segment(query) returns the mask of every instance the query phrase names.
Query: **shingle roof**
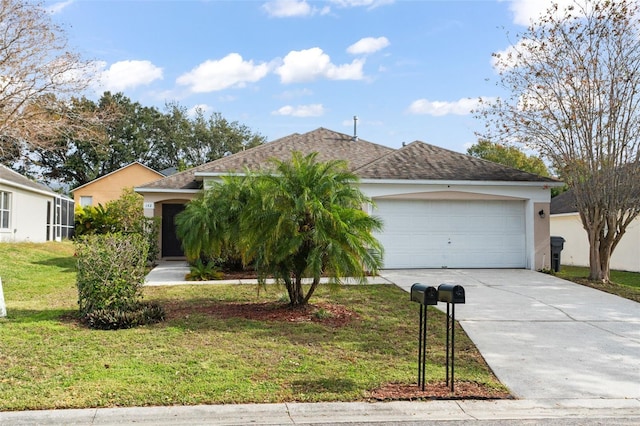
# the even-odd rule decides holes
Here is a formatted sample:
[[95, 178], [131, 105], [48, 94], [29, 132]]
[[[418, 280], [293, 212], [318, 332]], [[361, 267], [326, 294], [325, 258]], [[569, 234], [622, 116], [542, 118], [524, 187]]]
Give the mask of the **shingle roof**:
[[555, 179], [543, 177], [417, 141], [397, 150], [360, 139], [354, 142], [352, 136], [322, 128], [303, 134], [296, 133], [242, 152], [237, 153], [139, 187], [143, 189], [202, 189], [202, 182], [198, 181], [195, 173], [220, 173], [241, 172], [246, 168], [254, 170], [265, 167], [272, 158], [283, 160], [290, 158], [292, 151], [298, 151], [305, 155], [314, 152], [318, 152], [317, 161], [324, 161], [338, 159], [346, 160], [350, 169], [362, 178], [373, 179], [428, 180], [463, 180], [557, 182]]
[[57, 195], [56, 193], [46, 186], [36, 182], [18, 173], [3, 165], [0, 165], [0, 180], [5, 180], [5, 181], [20, 185], [37, 191], [50, 193], [53, 195]]
[[452, 151], [418, 141], [415, 141], [355, 171], [361, 178], [376, 179], [427, 180], [456, 180], [471, 181], [482, 180], [487, 181], [556, 182], [555, 179], [544, 177], [515, 169], [489, 161]]
[[250, 149], [202, 165], [148, 184], [140, 187], [146, 189], [162, 188], [185, 189], [194, 189], [201, 188], [201, 182], [196, 181], [195, 173], [218, 173], [241, 172], [246, 168], [254, 170], [267, 166], [270, 159], [286, 160], [291, 157], [292, 151], [299, 151], [304, 155], [314, 152], [318, 152], [317, 161], [325, 161], [338, 159], [347, 161], [349, 167], [352, 171], [365, 165], [395, 150], [394, 149], [362, 140], [354, 141], [352, 136], [320, 128], [304, 134], [296, 133]]
[[575, 194], [573, 190], [568, 190], [556, 196], [551, 199], [550, 208], [550, 214], [554, 214], [573, 213], [577, 212], [577, 208]]

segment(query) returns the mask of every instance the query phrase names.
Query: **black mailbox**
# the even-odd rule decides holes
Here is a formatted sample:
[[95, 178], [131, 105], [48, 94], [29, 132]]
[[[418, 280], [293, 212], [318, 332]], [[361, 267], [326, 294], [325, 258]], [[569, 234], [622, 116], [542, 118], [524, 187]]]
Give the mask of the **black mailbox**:
[[449, 284], [440, 284], [438, 288], [438, 300], [444, 302], [456, 304], [465, 304], [465, 291], [463, 287], [459, 285]]
[[414, 283], [411, 288], [411, 301], [417, 302], [426, 305], [436, 305], [438, 301], [438, 290], [434, 287], [419, 283]]

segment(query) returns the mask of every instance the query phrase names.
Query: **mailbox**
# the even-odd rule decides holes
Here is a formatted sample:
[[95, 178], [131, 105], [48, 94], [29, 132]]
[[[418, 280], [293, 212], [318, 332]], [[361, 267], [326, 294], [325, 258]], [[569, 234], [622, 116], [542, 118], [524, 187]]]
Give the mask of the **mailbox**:
[[436, 305], [438, 302], [438, 290], [434, 287], [419, 283], [414, 283], [411, 288], [411, 301], [417, 302], [423, 305]]
[[438, 300], [444, 302], [456, 304], [465, 304], [465, 291], [463, 287], [459, 285], [449, 284], [440, 284], [437, 291], [438, 295]]

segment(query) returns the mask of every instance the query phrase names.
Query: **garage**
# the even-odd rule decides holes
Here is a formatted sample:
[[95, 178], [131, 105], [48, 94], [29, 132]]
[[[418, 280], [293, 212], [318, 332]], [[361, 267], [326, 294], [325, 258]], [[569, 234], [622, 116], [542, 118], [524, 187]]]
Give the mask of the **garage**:
[[526, 262], [525, 201], [489, 200], [415, 200], [377, 199], [374, 214], [384, 221], [384, 230], [376, 236], [385, 248], [384, 269], [402, 268], [525, 268]]

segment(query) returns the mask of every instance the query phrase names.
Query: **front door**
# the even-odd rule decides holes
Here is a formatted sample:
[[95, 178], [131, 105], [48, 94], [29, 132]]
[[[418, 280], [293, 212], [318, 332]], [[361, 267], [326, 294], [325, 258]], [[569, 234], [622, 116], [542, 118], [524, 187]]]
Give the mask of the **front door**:
[[180, 257], [184, 256], [184, 252], [182, 248], [182, 245], [176, 234], [175, 216], [184, 210], [186, 204], [162, 204], [162, 257]]

